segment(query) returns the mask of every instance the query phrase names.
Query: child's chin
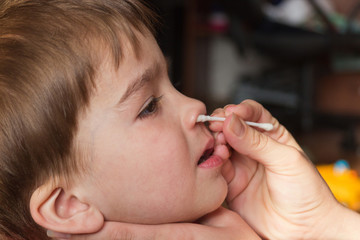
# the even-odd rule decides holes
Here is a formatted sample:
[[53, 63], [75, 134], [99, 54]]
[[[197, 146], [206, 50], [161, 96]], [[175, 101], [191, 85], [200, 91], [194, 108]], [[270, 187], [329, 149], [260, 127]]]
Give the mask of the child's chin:
[[209, 206], [205, 212], [200, 216], [199, 216], [195, 219], [190, 222], [197, 222], [203, 218], [204, 217], [211, 213], [212, 213], [217, 210], [221, 207], [225, 207], [227, 208], [226, 200], [227, 192], [227, 184], [225, 189], [224, 187], [224, 189], [223, 194], [219, 196], [220, 197], [213, 201], [215, 202]]
[[174, 206], [177, 210], [173, 212], [169, 215], [169, 211], [164, 208], [164, 212], [151, 212], [141, 211], [141, 214], [129, 214], [128, 218], [125, 219], [123, 215], [121, 219], [108, 219], [106, 220], [138, 224], [148, 224], [152, 225], [161, 224], [171, 223], [192, 222], [197, 222], [203, 217], [217, 210], [222, 206], [224, 206], [224, 202], [227, 195], [227, 184], [224, 179], [222, 185], [216, 184], [217, 186], [213, 191], [202, 194], [203, 198], [199, 199], [197, 203], [193, 203], [191, 207], [188, 206], [192, 204], [187, 204], [187, 206]]

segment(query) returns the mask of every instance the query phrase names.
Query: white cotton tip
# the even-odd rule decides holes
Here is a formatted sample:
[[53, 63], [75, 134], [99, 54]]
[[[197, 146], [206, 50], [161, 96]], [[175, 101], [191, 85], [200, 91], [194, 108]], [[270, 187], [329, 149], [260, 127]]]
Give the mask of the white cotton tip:
[[[270, 123], [258, 123], [246, 121], [245, 123], [250, 126], [252, 126], [260, 128], [266, 131], [270, 131], [275, 127]], [[223, 117], [213, 117], [205, 115], [199, 115], [197, 119], [197, 122], [215, 121], [225, 121], [225, 118]]]
[[254, 126], [262, 129], [266, 131], [270, 131], [273, 130], [274, 127], [273, 124], [269, 123], [262, 123], [250, 122], [246, 121], [246, 124], [250, 126]]

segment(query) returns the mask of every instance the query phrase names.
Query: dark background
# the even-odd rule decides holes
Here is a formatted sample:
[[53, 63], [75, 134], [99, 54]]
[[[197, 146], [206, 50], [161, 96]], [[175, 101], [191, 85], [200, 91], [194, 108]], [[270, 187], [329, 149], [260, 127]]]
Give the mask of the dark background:
[[[209, 112], [228, 103], [237, 103], [246, 98], [251, 98], [260, 102], [291, 131], [315, 163], [331, 163], [339, 159], [347, 159], [353, 168], [360, 169], [360, 153], [358, 145], [360, 134], [360, 35], [356, 27], [360, 2], [355, 0], [344, 1], [329, 0], [336, 11], [337, 15], [342, 17], [342, 23], [330, 16], [313, 0], [308, 1], [315, 14], [314, 26], [294, 26], [275, 21], [264, 14], [262, 7], [264, 3], [271, 4], [275, 7], [287, 0], [240, 0], [236, 1], [230, 0], [217, 1], [213, 0], [154, 0], [148, 1], [159, 15], [162, 23], [159, 28], [157, 38], [160, 46], [171, 64], [169, 75], [176, 88], [184, 94], [201, 100], [206, 103]], [[262, 59], [267, 62], [266, 66], [256, 66], [256, 62], [250, 62], [250, 66], [258, 70], [251, 73], [240, 74], [235, 77], [233, 86], [225, 98], [215, 97], [213, 83], [208, 79], [213, 79], [214, 70], [221, 67], [214, 65], [214, 43], [229, 43], [234, 49], [235, 55], [249, 63], [249, 52], [256, 55], [256, 59]], [[225, 24], [214, 21], [214, 16], [219, 15], [226, 16], [227, 20]], [[220, 82], [216, 85], [221, 86], [222, 78], [215, 80]], [[241, 63], [238, 68], [246, 68]]]

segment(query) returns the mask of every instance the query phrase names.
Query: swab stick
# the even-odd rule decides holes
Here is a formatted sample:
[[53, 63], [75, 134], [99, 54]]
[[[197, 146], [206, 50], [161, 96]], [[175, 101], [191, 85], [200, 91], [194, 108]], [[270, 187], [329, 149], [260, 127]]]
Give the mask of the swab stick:
[[[266, 131], [271, 131], [273, 129], [273, 125], [270, 123], [260, 123], [245, 121], [245, 122], [247, 125], [257, 127], [262, 129]], [[225, 118], [221, 117], [213, 117], [205, 115], [199, 115], [197, 119], [197, 122], [215, 121], [225, 121]]]

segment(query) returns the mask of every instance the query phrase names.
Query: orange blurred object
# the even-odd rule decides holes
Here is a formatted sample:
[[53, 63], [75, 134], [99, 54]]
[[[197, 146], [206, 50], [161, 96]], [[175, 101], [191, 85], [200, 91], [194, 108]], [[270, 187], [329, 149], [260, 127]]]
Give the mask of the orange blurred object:
[[337, 200], [345, 205], [351, 209], [356, 211], [360, 211], [360, 180], [356, 171], [351, 169], [350, 168], [348, 163], [344, 160], [339, 160], [334, 164], [324, 165], [320, 165], [316, 167], [330, 188]]

